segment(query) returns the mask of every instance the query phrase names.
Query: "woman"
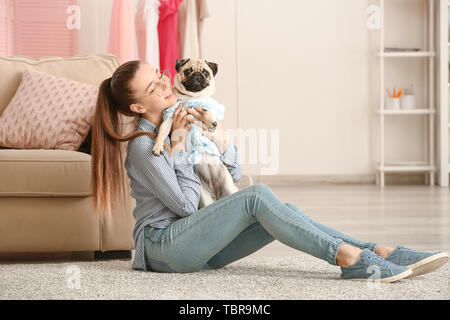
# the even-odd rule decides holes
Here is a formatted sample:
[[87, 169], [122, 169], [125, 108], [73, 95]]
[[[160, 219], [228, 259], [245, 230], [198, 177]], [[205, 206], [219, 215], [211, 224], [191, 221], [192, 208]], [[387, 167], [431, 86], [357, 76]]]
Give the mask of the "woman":
[[[151, 153], [161, 120], [162, 110], [177, 103], [177, 97], [171, 91], [170, 80], [151, 65], [138, 61], [130, 61], [121, 65], [110, 78], [103, 81], [100, 88], [92, 134], [92, 186], [95, 210], [108, 211], [125, 197], [125, 173], [120, 169], [123, 162], [130, 180], [131, 194], [137, 201], [133, 214], [136, 222], [133, 234], [135, 242], [135, 255], [132, 269], [161, 272], [193, 272], [198, 270], [219, 268], [253, 253], [276, 239], [289, 246], [341, 267], [341, 278], [355, 280], [379, 279], [384, 282], [393, 282], [412, 275], [421, 274], [435, 270], [447, 261], [448, 255], [442, 252], [421, 252], [399, 246], [392, 248], [358, 240], [312, 220], [297, 205], [280, 201], [268, 186], [261, 184], [250, 186], [198, 210], [200, 194], [200, 182], [194, 171], [194, 167], [187, 161], [184, 140], [194, 118], [202, 119], [203, 110], [199, 108], [181, 110], [181, 104], [174, 113], [171, 137], [166, 137], [164, 154], [158, 157]], [[224, 162], [236, 183], [241, 177], [238, 149], [228, 141], [220, 121], [214, 133], [203, 131], [217, 144]], [[136, 118], [135, 131], [125, 136], [120, 134], [119, 113]], [[127, 142], [127, 154], [124, 163], [120, 152], [121, 142]]]

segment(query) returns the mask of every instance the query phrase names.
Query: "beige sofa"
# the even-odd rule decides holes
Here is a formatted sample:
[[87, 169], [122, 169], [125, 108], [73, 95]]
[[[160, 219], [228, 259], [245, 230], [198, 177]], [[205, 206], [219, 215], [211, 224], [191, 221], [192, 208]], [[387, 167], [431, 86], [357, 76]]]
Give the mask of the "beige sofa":
[[[0, 253], [94, 252], [97, 258], [113, 257], [130, 258], [134, 245], [132, 234], [134, 223], [132, 213], [135, 203], [133, 198], [129, 197], [126, 212], [114, 212], [111, 219], [92, 210], [92, 198], [90, 188], [91, 163], [89, 135], [78, 151], [56, 150], [32, 150], [0, 148]], [[68, 58], [46, 57], [35, 59], [22, 56], [0, 56], [0, 115], [12, 98], [20, 82], [22, 71], [29, 66], [43, 72], [85, 83], [99, 85], [103, 79], [110, 77], [119, 64], [119, 60], [114, 55], [96, 54]]]

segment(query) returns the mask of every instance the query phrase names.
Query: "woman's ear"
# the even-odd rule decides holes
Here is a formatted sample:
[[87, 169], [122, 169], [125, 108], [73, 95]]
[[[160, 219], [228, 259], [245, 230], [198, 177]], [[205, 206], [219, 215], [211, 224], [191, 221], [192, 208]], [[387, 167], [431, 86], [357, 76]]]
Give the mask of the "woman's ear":
[[142, 113], [146, 112], [146, 108], [141, 104], [139, 103], [134, 103], [130, 105], [130, 110], [131, 110], [136, 113]]
[[190, 59], [191, 58], [187, 58], [183, 59], [177, 59], [176, 62], [175, 68], [177, 72], [179, 72], [181, 67], [187, 63]]
[[209, 62], [205, 60], [205, 61], [211, 69], [213, 72], [213, 76], [215, 76], [217, 74], [218, 70], [218, 64], [213, 62]]

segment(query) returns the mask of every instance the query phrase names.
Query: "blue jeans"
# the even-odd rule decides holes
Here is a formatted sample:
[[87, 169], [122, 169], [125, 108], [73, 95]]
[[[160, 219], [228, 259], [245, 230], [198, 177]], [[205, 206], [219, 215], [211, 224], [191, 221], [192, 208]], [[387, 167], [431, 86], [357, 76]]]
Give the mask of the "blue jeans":
[[319, 223], [310, 218], [299, 208], [294, 204], [281, 202], [267, 185], [261, 184], [256, 184], [225, 197], [201, 209], [187, 217], [179, 219], [167, 227], [160, 229], [148, 226], [144, 229], [145, 237], [145, 254], [146, 262], [150, 269], [157, 272], [194, 272], [199, 270], [220, 268], [255, 252], [275, 240], [293, 248], [328, 262], [333, 265], [337, 265], [336, 256], [339, 248], [344, 242], [362, 249], [367, 248], [374, 250], [376, 243], [359, 241], [349, 236]]

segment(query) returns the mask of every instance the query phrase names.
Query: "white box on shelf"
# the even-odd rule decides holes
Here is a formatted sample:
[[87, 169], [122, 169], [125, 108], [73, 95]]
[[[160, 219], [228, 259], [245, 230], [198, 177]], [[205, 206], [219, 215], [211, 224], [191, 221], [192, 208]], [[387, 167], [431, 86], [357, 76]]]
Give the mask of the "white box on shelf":
[[406, 94], [402, 95], [400, 99], [401, 99], [400, 106], [401, 104], [401, 109], [414, 109], [416, 108], [415, 99], [415, 95], [413, 94]]
[[386, 108], [390, 110], [396, 110], [400, 109], [400, 98], [395, 98], [387, 97], [386, 100], [387, 98]]

